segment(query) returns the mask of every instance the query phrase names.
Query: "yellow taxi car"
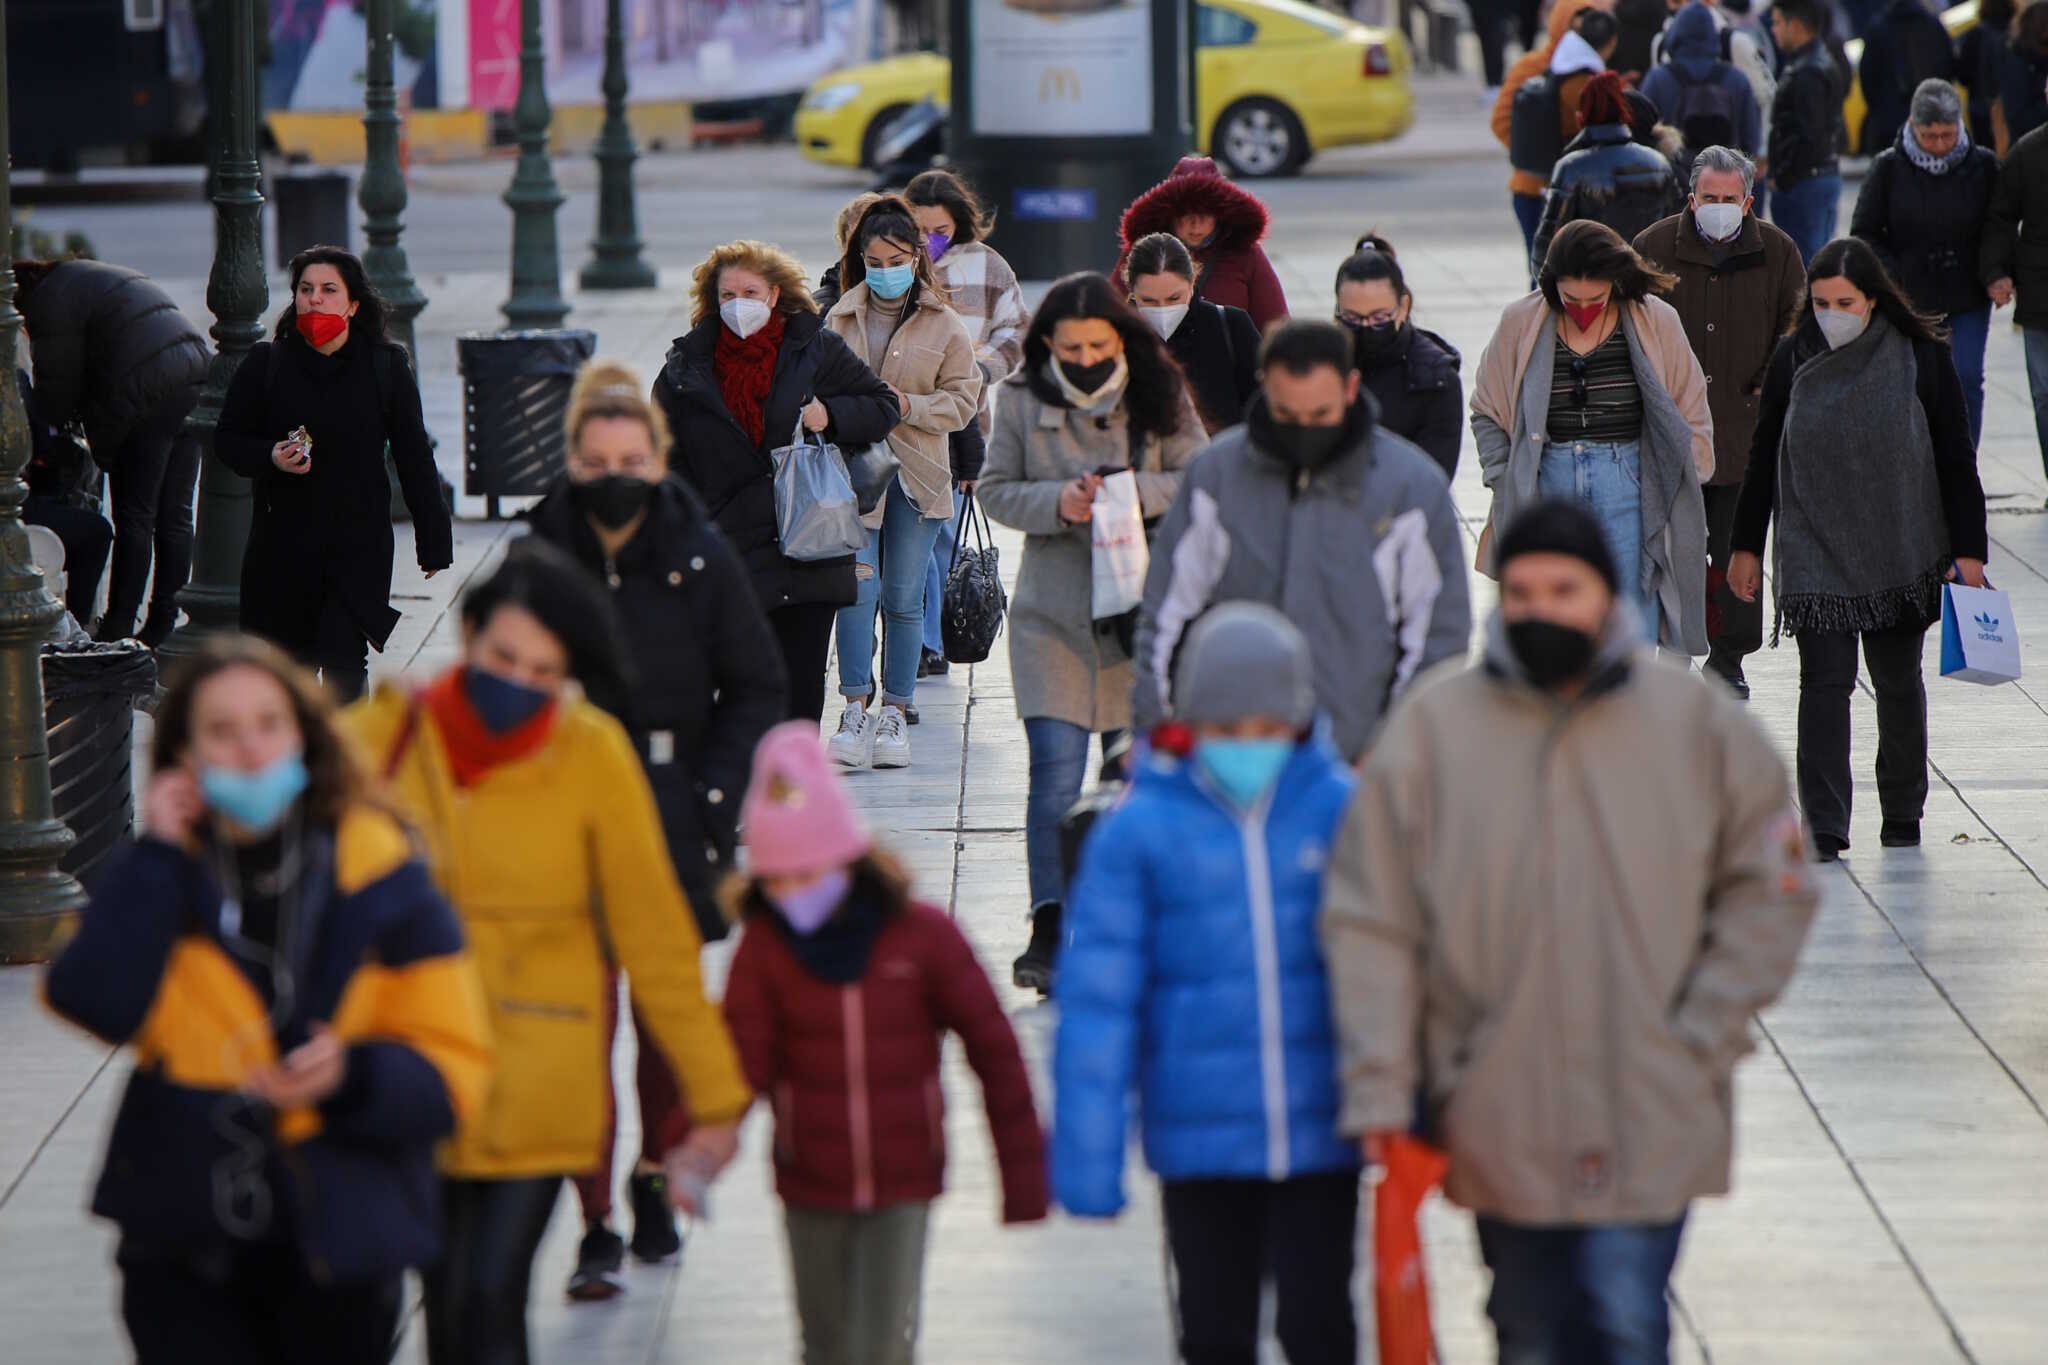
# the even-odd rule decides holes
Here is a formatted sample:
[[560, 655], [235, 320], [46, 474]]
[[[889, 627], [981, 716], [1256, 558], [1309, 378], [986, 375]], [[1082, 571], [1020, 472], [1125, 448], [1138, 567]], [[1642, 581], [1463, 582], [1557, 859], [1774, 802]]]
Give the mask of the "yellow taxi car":
[[[1852, 149], [1861, 147], [1863, 122], [1868, 114], [1857, 71], [1864, 46], [1861, 38], [1847, 42], [1844, 49], [1850, 63], [1850, 85], [1844, 105], [1844, 121], [1848, 144]], [[1951, 39], [1958, 39], [1977, 25], [1978, 19], [1978, 0], [1966, 0], [1968, 2], [1945, 10], [1940, 17]], [[1865, 148], [1864, 155], [1873, 155], [1884, 148]]]
[[[1411, 126], [1414, 116], [1410, 53], [1399, 31], [1373, 28], [1297, 0], [1202, 0], [1197, 7], [1197, 143], [1238, 177], [1255, 178], [1293, 173], [1317, 150], [1393, 139]], [[917, 53], [833, 72], [808, 89], [799, 106], [794, 129], [802, 154], [822, 163], [852, 167], [871, 166], [878, 137], [897, 115], [927, 97], [943, 108], [950, 98], [950, 61], [937, 53]]]

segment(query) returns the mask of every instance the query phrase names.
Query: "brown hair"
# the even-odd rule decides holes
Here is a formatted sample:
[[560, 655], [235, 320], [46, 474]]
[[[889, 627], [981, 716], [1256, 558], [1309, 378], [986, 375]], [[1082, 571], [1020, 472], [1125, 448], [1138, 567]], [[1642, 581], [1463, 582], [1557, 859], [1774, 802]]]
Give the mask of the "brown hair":
[[[910, 908], [912, 880], [906, 868], [891, 854], [878, 848], [872, 848], [851, 864], [853, 887], [874, 893], [883, 901], [885, 914], [891, 915]], [[737, 923], [761, 915], [775, 912], [760, 888], [759, 878], [736, 872], [726, 878], [717, 892], [719, 907], [729, 922]]]
[[886, 240], [905, 247], [913, 254], [913, 268], [918, 294], [928, 294], [943, 303], [950, 301], [948, 293], [937, 277], [922, 234], [917, 229], [910, 206], [902, 197], [894, 195], [876, 195], [859, 213], [847, 235], [839, 271], [839, 281], [842, 291], [849, 291], [866, 280], [865, 251], [875, 240]]
[[647, 388], [634, 368], [620, 361], [600, 358], [586, 362], [579, 371], [572, 387], [565, 423], [569, 451], [576, 452], [584, 425], [593, 418], [626, 418], [640, 421], [647, 427], [657, 458], [666, 464], [673, 438], [664, 412], [649, 399]]
[[835, 241], [843, 253], [852, 238], [855, 228], [860, 218], [870, 206], [884, 197], [880, 192], [868, 191], [856, 196], [841, 209], [835, 221]]
[[1661, 271], [1634, 251], [1614, 230], [1595, 220], [1577, 219], [1561, 227], [1552, 240], [1538, 275], [1538, 286], [1553, 309], [1562, 310], [1557, 281], [1568, 278], [1598, 279], [1610, 283], [1617, 298], [1638, 302], [1651, 293], [1665, 293], [1678, 282], [1675, 276]]
[[800, 263], [780, 247], [756, 240], [743, 239], [716, 246], [694, 272], [692, 326], [700, 325], [719, 314], [718, 288], [723, 271], [736, 266], [758, 275], [766, 282], [780, 291], [776, 309], [786, 315], [819, 312]]
[[335, 726], [333, 707], [312, 676], [278, 647], [253, 636], [230, 634], [209, 638], [172, 670], [166, 693], [156, 713], [150, 759], [152, 771], [159, 772], [179, 766], [191, 748], [193, 711], [198, 693], [206, 683], [234, 668], [250, 668], [269, 676], [285, 690], [301, 735], [302, 757], [309, 776], [303, 803], [310, 822], [333, 828], [349, 808], [368, 804], [395, 816], [397, 811], [377, 792], [363, 766]]
[[913, 206], [944, 208], [955, 223], [955, 231], [952, 239], [955, 244], [984, 240], [994, 228], [995, 214], [983, 205], [974, 193], [956, 173], [942, 169], [924, 171], [910, 180], [903, 193], [904, 199]]

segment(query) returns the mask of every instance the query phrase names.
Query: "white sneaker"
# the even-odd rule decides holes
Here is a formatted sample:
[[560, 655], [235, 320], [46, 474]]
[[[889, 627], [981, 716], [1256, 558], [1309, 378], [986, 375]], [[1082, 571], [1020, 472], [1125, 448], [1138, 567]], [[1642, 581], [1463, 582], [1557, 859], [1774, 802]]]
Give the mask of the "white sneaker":
[[909, 767], [911, 761], [905, 713], [903, 709], [892, 705], [884, 705], [878, 713], [878, 718], [871, 728], [871, 764], [876, 769], [890, 769]]
[[845, 708], [836, 733], [828, 744], [828, 758], [841, 766], [856, 769], [869, 768], [874, 752], [877, 726], [875, 717], [868, 711], [864, 702], [858, 699], [849, 699]]

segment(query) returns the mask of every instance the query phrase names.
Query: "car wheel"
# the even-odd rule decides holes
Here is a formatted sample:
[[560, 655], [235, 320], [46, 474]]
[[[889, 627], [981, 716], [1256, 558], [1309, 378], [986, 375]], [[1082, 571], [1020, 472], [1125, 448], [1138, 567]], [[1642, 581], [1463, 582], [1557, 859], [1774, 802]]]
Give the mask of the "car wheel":
[[1300, 167], [1310, 154], [1305, 133], [1294, 113], [1275, 101], [1256, 97], [1230, 106], [1218, 120], [1212, 142], [1215, 155], [1236, 177], [1250, 179], [1288, 175]]
[[877, 146], [892, 124], [909, 109], [910, 105], [901, 103], [885, 107], [876, 113], [864, 131], [860, 159], [861, 168], [875, 170], [875, 159]]

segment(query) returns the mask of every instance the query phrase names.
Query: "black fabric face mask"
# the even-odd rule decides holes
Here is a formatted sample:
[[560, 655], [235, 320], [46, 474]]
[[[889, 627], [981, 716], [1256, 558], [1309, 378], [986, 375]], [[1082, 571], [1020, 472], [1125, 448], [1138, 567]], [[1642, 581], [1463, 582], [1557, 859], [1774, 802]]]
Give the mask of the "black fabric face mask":
[[1076, 366], [1060, 361], [1060, 369], [1074, 389], [1083, 394], [1093, 394], [1100, 390], [1110, 379], [1116, 368], [1118, 357], [1114, 356], [1087, 366]]
[[1265, 434], [1280, 456], [1298, 470], [1315, 470], [1329, 462], [1345, 443], [1348, 425], [1312, 426], [1271, 422]]
[[571, 484], [572, 505], [606, 529], [616, 531], [624, 528], [647, 508], [655, 487], [650, 481], [614, 472], [593, 480]]
[[1596, 645], [1594, 637], [1582, 631], [1550, 621], [1533, 618], [1507, 624], [1507, 643], [1533, 684], [1547, 690], [1583, 675], [1593, 659]]
[[1397, 352], [1405, 331], [1405, 324], [1390, 322], [1376, 326], [1351, 325], [1348, 329], [1353, 335], [1356, 360], [1362, 365], [1379, 363]]

